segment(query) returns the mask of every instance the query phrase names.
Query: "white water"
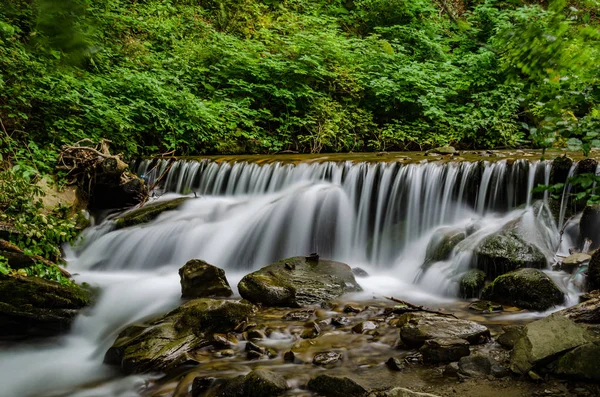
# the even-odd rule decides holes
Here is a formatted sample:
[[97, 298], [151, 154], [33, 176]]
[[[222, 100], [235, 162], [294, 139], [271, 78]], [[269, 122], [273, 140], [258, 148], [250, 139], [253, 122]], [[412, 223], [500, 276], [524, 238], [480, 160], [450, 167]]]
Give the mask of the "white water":
[[[470, 250], [482, 239], [512, 220], [521, 218], [529, 241], [535, 242], [551, 259], [557, 250], [564, 252], [571, 244], [566, 237], [559, 248], [558, 229], [544, 213], [536, 214], [532, 206], [516, 207], [536, 201], [530, 188], [549, 179], [550, 164], [545, 162], [485, 163], [436, 163], [405, 165], [393, 163], [303, 163], [298, 165], [196, 162], [182, 161], [172, 167], [166, 179], [164, 190], [191, 196], [178, 210], [164, 213], [148, 225], [114, 231], [110, 221], [85, 232], [83, 242], [69, 251], [70, 271], [82, 273], [76, 279], [101, 287], [102, 293], [97, 305], [79, 317], [71, 333], [43, 346], [3, 349], [0, 353], [0, 396], [136, 396], [146, 378], [137, 376], [122, 378], [102, 364], [104, 353], [123, 326], [151, 315], [164, 312], [177, 305], [180, 293], [177, 269], [190, 259], [200, 258], [225, 269], [233, 287], [245, 273], [281, 258], [313, 252], [366, 269], [372, 277], [358, 280], [366, 291], [352, 298], [368, 299], [391, 295], [422, 304], [439, 304], [455, 299], [460, 276], [472, 265]], [[425, 258], [425, 249], [435, 231], [443, 225], [465, 230], [475, 225], [479, 228], [456, 247], [450, 260], [436, 263], [414, 284]], [[141, 165], [140, 173], [147, 173], [151, 183], [168, 165], [163, 161], [152, 173], [148, 162]], [[551, 273], [565, 289], [568, 283], [563, 275]]]

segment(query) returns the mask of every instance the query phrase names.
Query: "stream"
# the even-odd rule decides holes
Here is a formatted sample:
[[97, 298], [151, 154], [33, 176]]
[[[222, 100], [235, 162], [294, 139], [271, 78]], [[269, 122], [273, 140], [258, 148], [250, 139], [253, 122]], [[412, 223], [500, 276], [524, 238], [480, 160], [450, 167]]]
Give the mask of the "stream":
[[[545, 254], [549, 263], [554, 263], [557, 256], [566, 256], [574, 243], [570, 225], [555, 224], [547, 204], [547, 194], [531, 192], [537, 184], [548, 184], [552, 162], [532, 160], [466, 161], [409, 163], [382, 161], [320, 161], [270, 162], [195, 160], [190, 159], [171, 162], [146, 160], [137, 165], [137, 171], [151, 185], [166, 171], [161, 188], [155, 191], [155, 200], [189, 197], [177, 210], [165, 212], [149, 224], [116, 230], [110, 216], [102, 223], [85, 231], [79, 243], [66, 248], [68, 268], [78, 282], [86, 282], [100, 290], [98, 302], [78, 317], [71, 332], [65, 336], [14, 347], [3, 346], [0, 355], [0, 396], [128, 396], [151, 395], [172, 396], [177, 383], [155, 382], [159, 375], [121, 376], [117, 370], [102, 364], [105, 352], [126, 325], [175, 308], [181, 303], [178, 269], [190, 259], [199, 258], [224, 269], [237, 297], [236, 285], [245, 274], [282, 258], [318, 252], [321, 257], [340, 261], [367, 271], [370, 276], [356, 279], [365, 291], [344, 298], [349, 301], [378, 306], [390, 295], [417, 304], [457, 311], [461, 317], [473, 316], [466, 308], [468, 302], [458, 299], [458, 280], [472, 265], [472, 250], [479, 242], [513, 220], [520, 219], [529, 239]], [[449, 259], [434, 263], [425, 273], [422, 269], [428, 246], [441, 227], [472, 231], [453, 251]], [[286, 311], [274, 311], [263, 321], [276, 331], [269, 341], [281, 350], [293, 344], [293, 326], [276, 320]], [[251, 364], [236, 358], [217, 363], [210, 353], [198, 373], [247, 373]], [[368, 365], [368, 357], [383, 354], [384, 347], [357, 337], [347, 341], [348, 349], [355, 349], [354, 365]], [[568, 296], [565, 306], [576, 304], [579, 291], [570, 274], [545, 270]], [[479, 321], [487, 324], [529, 321], [548, 313], [508, 311]], [[289, 373], [294, 385], [309, 375], [300, 373], [295, 381], [290, 364], [274, 361], [280, 372]], [[561, 239], [559, 230], [566, 229]]]

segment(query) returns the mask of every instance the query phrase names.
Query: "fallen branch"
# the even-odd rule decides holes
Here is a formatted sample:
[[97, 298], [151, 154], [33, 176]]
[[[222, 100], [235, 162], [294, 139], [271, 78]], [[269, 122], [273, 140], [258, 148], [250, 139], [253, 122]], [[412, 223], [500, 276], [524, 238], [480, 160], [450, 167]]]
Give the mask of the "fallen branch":
[[454, 314], [449, 313], [445, 313], [438, 311], [428, 309], [422, 306], [418, 306], [408, 302], [392, 297], [384, 297], [384, 298], [403, 305], [407, 307], [406, 313], [407, 312], [413, 312], [420, 311], [435, 314], [457, 318]]

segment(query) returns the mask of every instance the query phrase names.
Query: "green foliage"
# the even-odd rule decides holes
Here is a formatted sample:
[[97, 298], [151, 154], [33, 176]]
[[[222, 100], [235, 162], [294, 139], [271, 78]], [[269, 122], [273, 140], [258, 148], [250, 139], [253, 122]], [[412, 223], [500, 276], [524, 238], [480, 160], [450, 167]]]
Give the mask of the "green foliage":
[[272, 153], [286, 149], [304, 152], [415, 149], [448, 144], [478, 148], [511, 147], [529, 143], [539, 147], [577, 145], [588, 151], [596, 142], [599, 97], [597, 4], [577, 3], [578, 9], [555, 0], [547, 7], [490, 0], [449, 4], [449, 11], [433, 0], [241, 0], [147, 0], [139, 2], [120, 0], [17, 0], [0, 9], [0, 118], [12, 139], [21, 145], [10, 150], [33, 151], [36, 169], [44, 173], [55, 160], [56, 147], [85, 138], [109, 138], [115, 148], [132, 155], [174, 150], [178, 154], [227, 153]]

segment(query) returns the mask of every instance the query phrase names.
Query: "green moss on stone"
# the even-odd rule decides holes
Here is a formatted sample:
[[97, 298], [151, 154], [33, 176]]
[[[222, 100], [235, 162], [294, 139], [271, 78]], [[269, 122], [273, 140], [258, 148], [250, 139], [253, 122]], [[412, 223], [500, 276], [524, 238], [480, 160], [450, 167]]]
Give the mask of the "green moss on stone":
[[179, 207], [184, 202], [190, 198], [186, 197], [181, 197], [176, 199], [148, 204], [142, 207], [125, 213], [116, 218], [115, 223], [116, 229], [121, 229], [127, 227], [134, 226], [150, 222], [155, 219], [161, 214], [166, 211], [173, 210]]

